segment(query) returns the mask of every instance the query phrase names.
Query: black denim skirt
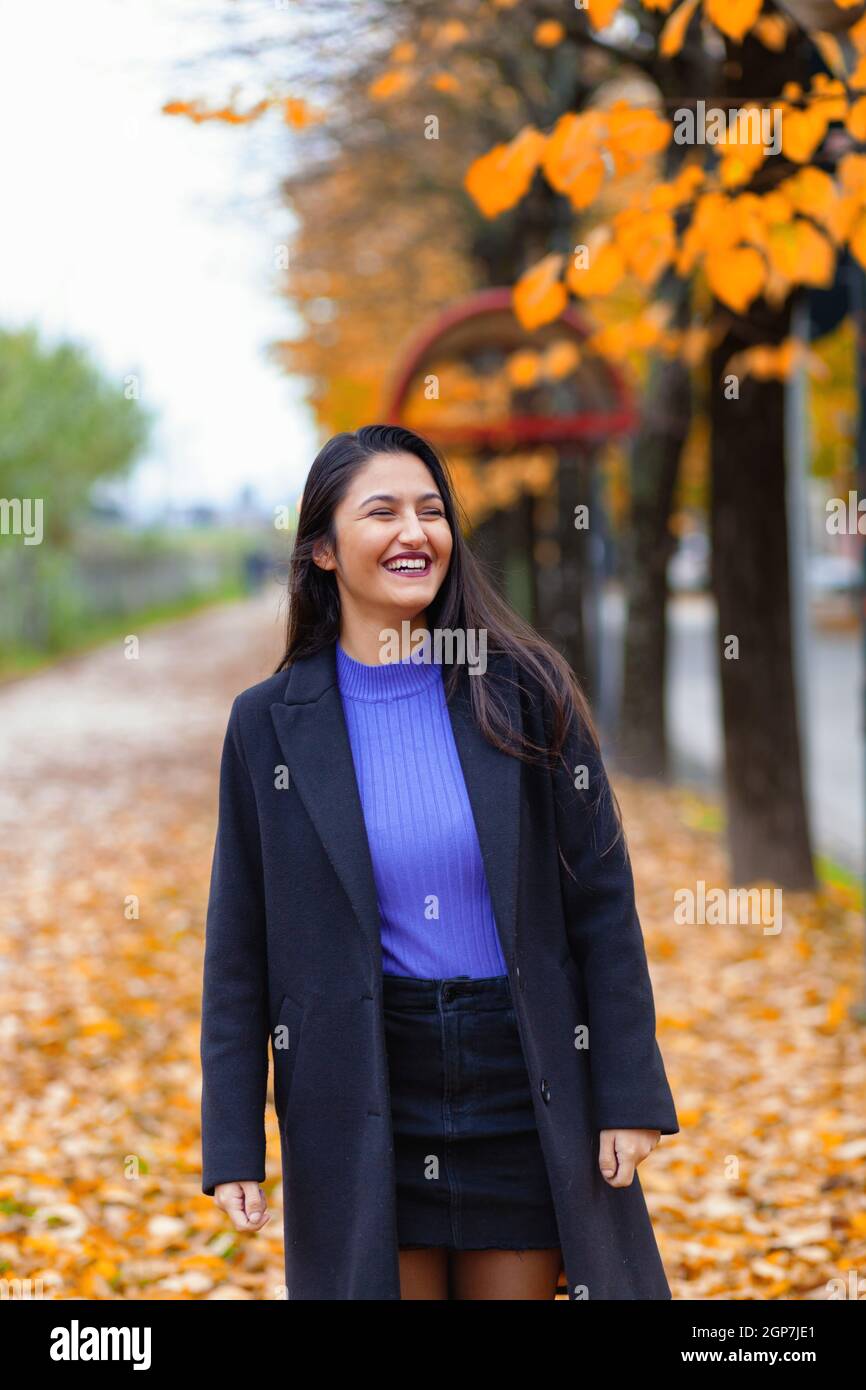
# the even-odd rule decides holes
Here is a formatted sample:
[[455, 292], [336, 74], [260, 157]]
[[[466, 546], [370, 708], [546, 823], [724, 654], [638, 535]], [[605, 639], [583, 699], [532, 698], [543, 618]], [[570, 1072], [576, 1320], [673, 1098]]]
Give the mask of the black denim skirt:
[[428, 980], [386, 975], [382, 984], [396, 1165], [398, 1244], [403, 1247], [443, 1246], [456, 1249], [519, 1249], [559, 1247], [560, 1241], [544, 1158], [534, 1116], [530, 1086], [507, 976]]

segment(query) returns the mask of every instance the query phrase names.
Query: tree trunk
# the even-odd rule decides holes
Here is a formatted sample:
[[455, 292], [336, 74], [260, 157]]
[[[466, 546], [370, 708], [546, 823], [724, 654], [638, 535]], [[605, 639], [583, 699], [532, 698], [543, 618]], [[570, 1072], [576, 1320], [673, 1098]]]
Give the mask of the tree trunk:
[[[728, 399], [722, 374], [730, 354], [762, 342], [778, 345], [790, 332], [791, 298], [780, 309], [760, 299], [741, 317], [716, 303], [715, 313], [729, 324], [727, 332], [711, 354], [710, 413], [712, 575], [718, 613], [718, 651], [725, 749], [724, 766], [732, 875], [736, 883], [767, 879], [793, 890], [812, 890], [815, 882], [803, 784], [792, 653], [786, 498], [784, 383], [747, 376], [739, 384], [739, 399]], [[803, 80], [807, 44], [795, 37], [777, 54], [747, 35], [742, 46], [728, 44], [727, 86], [731, 101], [744, 105], [749, 93], [779, 93], [785, 81]], [[780, 155], [772, 164], [778, 178], [793, 171]], [[724, 654], [730, 637], [738, 642], [738, 656]]]
[[[640, 428], [630, 450], [630, 512], [625, 571], [626, 624], [623, 683], [617, 757], [623, 770], [636, 776], [666, 778], [668, 770], [668, 752], [665, 725], [667, 565], [674, 543], [668, 524], [684, 444], [691, 419], [691, 385], [689, 369], [682, 361], [653, 357], [642, 408]], [[670, 274], [660, 288], [660, 297], [674, 303], [673, 327], [683, 326], [690, 302], [689, 285]]]
[[739, 384], [739, 399], [726, 399], [721, 373], [730, 354], [760, 341], [777, 344], [790, 332], [790, 299], [782, 310], [768, 308], [762, 300], [750, 308], [747, 322], [736, 318], [711, 356], [711, 399], [712, 577], [718, 612], [717, 646], [722, 700], [729, 844], [734, 881], [743, 883], [766, 879], [795, 890], [815, 888], [801, 770], [801, 757], [792, 660], [785, 475], [784, 383], [745, 378]]

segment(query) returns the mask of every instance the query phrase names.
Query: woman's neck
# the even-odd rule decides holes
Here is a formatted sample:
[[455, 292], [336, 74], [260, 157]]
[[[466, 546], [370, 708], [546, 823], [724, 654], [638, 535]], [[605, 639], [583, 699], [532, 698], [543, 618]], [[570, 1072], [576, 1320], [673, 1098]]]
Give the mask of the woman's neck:
[[370, 666], [405, 660], [418, 650], [429, 635], [424, 613], [411, 619], [397, 617], [390, 623], [355, 621], [342, 621], [339, 641], [344, 651], [355, 660]]

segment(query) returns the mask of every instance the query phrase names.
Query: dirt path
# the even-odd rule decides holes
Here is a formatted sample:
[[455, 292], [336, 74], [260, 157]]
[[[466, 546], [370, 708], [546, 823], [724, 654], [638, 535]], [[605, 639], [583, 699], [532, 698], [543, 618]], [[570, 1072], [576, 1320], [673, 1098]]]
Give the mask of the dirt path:
[[[278, 1137], [272, 1105], [267, 1114], [269, 1226], [257, 1237], [237, 1237], [200, 1187], [200, 1006], [204, 920], [215, 826], [219, 753], [232, 696], [272, 672], [282, 643], [277, 594], [142, 632], [139, 660], [126, 660], [122, 641], [0, 690], [0, 874], [3, 880], [0, 967], [0, 1277], [40, 1280], [43, 1294], [60, 1298], [279, 1298], [283, 1280]], [[723, 843], [692, 795], [615, 780], [626, 824], [657, 1007], [657, 1028], [682, 1130], [665, 1138], [641, 1168], [641, 1179], [675, 1298], [827, 1299], [834, 1280], [865, 1271], [866, 1042], [847, 1012], [861, 983], [861, 924], [841, 891], [815, 900], [784, 894], [784, 930], [769, 936], [757, 925], [677, 925], [673, 895], [684, 887], [728, 885]]]
[[[274, 670], [282, 640], [278, 595], [270, 591], [248, 602], [209, 610], [177, 623], [141, 631], [138, 660], [127, 660], [120, 640], [30, 678], [0, 687], [0, 873], [4, 886], [0, 941], [0, 1081], [6, 1109], [0, 1128], [0, 1199], [20, 1208], [0, 1220], [0, 1274], [39, 1277], [56, 1297], [204, 1296], [225, 1277], [224, 1221], [200, 1191], [198, 1030], [204, 914], [215, 825], [219, 756], [232, 696]], [[263, 1297], [264, 1268], [275, 1288], [282, 1278], [277, 1216], [223, 1295]]]

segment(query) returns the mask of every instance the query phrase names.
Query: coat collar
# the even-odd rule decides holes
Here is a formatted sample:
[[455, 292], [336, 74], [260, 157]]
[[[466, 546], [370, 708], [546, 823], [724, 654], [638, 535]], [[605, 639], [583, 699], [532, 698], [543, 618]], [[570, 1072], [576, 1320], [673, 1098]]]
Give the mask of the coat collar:
[[[371, 857], [350, 743], [336, 674], [336, 641], [291, 665], [283, 701], [270, 705], [275, 731], [291, 778], [348, 897], [373, 956], [381, 968], [380, 914]], [[515, 944], [519, 854], [521, 762], [487, 743], [472, 719], [468, 683], [472, 678], [464, 667], [455, 693], [448, 701], [448, 712], [478, 836], [495, 919], [505, 959], [511, 961]], [[517, 687], [507, 679], [497, 687], [518, 730], [522, 726]], [[492, 655], [489, 670], [512, 674], [513, 662], [505, 655]]]

